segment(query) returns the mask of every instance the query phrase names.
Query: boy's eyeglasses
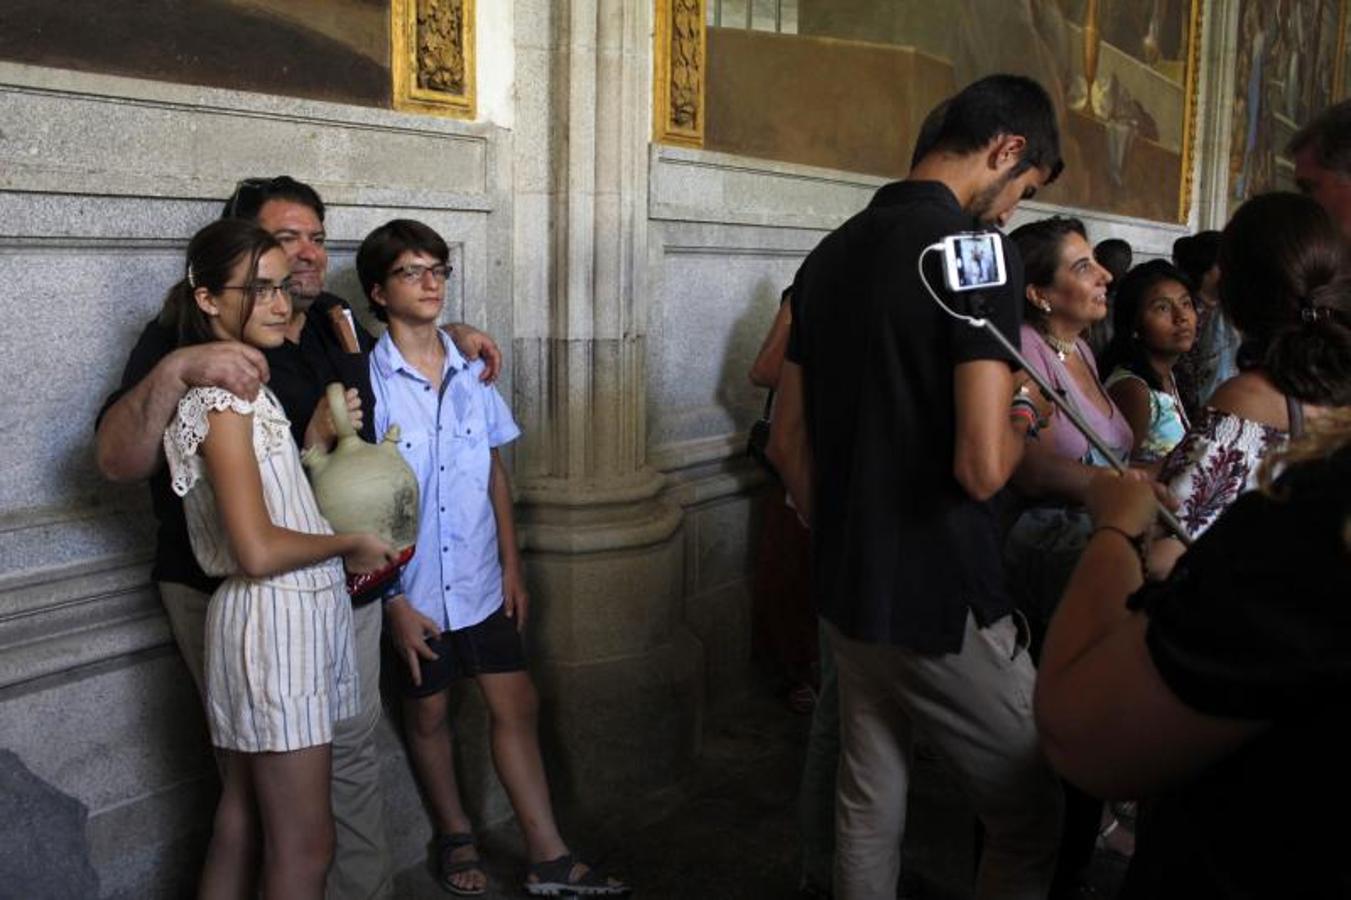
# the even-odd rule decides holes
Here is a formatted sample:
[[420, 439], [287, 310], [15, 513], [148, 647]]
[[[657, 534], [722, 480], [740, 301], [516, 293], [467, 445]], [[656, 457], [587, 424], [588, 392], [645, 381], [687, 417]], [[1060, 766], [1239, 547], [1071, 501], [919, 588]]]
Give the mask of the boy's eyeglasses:
[[248, 294], [255, 305], [269, 303], [275, 294], [282, 294], [289, 300], [292, 296], [294, 284], [292, 280], [288, 279], [277, 284], [259, 283], [248, 285], [223, 285], [221, 290], [238, 290]]
[[420, 283], [426, 273], [430, 273], [437, 282], [445, 282], [453, 270], [453, 267], [447, 264], [439, 264], [430, 266], [421, 264], [409, 264], [392, 269], [389, 273], [389, 277], [396, 277], [405, 284], [410, 285]]

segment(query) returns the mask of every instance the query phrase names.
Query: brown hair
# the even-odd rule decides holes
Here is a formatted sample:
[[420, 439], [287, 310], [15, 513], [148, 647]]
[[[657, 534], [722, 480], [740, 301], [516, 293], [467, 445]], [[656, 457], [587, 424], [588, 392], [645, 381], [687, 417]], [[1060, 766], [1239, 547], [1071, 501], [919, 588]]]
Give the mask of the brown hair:
[[217, 339], [211, 328], [210, 318], [199, 308], [194, 296], [195, 290], [201, 287], [218, 296], [228, 284], [234, 269], [243, 258], [248, 260], [248, 277], [244, 286], [240, 323], [241, 331], [252, 312], [254, 284], [259, 260], [263, 254], [281, 246], [272, 235], [252, 222], [242, 219], [223, 219], [209, 224], [194, 235], [188, 245], [185, 277], [169, 289], [159, 316], [159, 324], [174, 330], [180, 346], [210, 342]]
[[1219, 290], [1222, 307], [1244, 339], [1239, 361], [1242, 368], [1261, 368], [1284, 395], [1318, 405], [1351, 405], [1351, 260], [1342, 236], [1324, 209], [1308, 197], [1291, 193], [1271, 193], [1248, 200], [1235, 214], [1223, 232], [1218, 261], [1221, 273]]

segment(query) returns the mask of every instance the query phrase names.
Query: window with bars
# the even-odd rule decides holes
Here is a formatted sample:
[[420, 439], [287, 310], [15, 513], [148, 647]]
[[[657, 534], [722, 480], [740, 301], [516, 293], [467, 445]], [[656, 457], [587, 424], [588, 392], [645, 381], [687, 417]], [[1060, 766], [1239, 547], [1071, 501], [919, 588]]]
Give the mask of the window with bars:
[[798, 34], [798, 0], [707, 0], [707, 25], [711, 27], [734, 28], [788, 34]]

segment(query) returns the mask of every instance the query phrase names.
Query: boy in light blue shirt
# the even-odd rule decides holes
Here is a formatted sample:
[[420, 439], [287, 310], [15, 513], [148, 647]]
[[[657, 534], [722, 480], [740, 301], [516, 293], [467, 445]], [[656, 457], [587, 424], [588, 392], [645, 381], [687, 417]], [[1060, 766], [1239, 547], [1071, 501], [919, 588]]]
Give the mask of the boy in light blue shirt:
[[488, 886], [454, 776], [452, 739], [447, 720], [449, 684], [460, 678], [474, 678], [490, 711], [493, 760], [525, 836], [530, 862], [525, 888], [531, 895], [624, 895], [629, 887], [616, 879], [604, 877], [572, 857], [555, 824], [537, 734], [538, 697], [527, 670], [521, 634], [527, 620], [528, 602], [514, 525], [510, 483], [498, 450], [521, 432], [496, 388], [479, 380], [482, 362], [467, 363], [439, 326], [448, 274], [448, 246], [434, 230], [415, 220], [393, 220], [370, 233], [357, 254], [357, 270], [374, 315], [390, 326], [369, 356], [377, 435], [394, 423], [400, 427], [399, 451], [417, 475], [421, 490], [417, 548], [402, 577], [406, 593], [385, 605], [385, 632], [396, 659], [393, 672], [403, 698], [409, 755], [435, 821], [438, 877], [446, 891], [462, 896], [482, 895]]

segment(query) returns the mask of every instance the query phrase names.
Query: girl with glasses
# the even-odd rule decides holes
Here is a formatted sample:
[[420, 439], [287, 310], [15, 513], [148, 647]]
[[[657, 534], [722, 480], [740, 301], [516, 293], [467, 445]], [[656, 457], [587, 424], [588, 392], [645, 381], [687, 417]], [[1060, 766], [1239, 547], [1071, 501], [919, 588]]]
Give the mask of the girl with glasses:
[[[206, 620], [206, 707], [211, 737], [222, 762], [224, 781], [199, 895], [206, 898], [252, 896], [260, 886], [263, 897], [321, 898], [335, 831], [330, 808], [330, 747], [334, 722], [355, 715], [359, 706], [349, 598], [345, 588], [343, 560], [354, 573], [378, 569], [395, 557], [390, 547], [372, 534], [335, 535], [319, 511], [278, 400], [266, 387], [253, 398], [241, 398], [219, 387], [194, 387], [184, 395], [163, 439], [174, 491], [183, 498], [192, 550], [205, 573], [226, 579], [211, 597]], [[160, 322], [176, 331], [180, 345], [236, 340], [263, 350], [281, 345], [291, 318], [287, 257], [273, 236], [249, 222], [223, 219], [202, 229], [189, 243], [185, 278], [168, 291]]]

